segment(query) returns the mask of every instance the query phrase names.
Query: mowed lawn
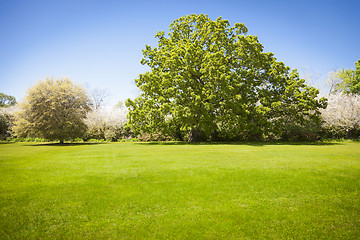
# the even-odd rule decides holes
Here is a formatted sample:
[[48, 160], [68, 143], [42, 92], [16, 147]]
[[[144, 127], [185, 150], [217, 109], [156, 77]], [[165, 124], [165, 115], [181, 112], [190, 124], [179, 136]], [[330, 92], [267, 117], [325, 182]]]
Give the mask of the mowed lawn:
[[360, 143], [350, 142], [324, 144], [251, 143], [225, 144], [179, 144], [123, 143], [81, 144], [66, 146], [32, 143], [0, 143], [0, 239], [238, 239], [360, 239]]

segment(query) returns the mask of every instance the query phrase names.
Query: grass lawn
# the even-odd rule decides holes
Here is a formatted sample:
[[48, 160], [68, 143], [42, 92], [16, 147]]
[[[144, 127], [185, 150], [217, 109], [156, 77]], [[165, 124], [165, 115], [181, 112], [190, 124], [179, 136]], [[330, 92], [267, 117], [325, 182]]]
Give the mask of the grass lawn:
[[132, 143], [82, 144], [66, 146], [32, 143], [0, 143], [0, 239], [235, 239], [360, 239], [360, 143], [350, 142], [325, 144], [264, 144], [260, 143], [222, 144], [166, 144]]

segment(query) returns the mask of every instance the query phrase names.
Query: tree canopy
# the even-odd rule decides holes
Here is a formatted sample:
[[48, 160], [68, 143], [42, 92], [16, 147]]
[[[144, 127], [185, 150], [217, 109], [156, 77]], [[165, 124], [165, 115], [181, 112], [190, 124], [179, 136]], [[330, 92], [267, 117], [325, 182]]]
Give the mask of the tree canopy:
[[335, 86], [333, 88], [332, 92], [342, 92], [348, 94], [360, 94], [360, 58], [355, 64], [355, 70], [349, 69], [341, 69], [335, 72], [334, 77]]
[[65, 140], [68, 140], [83, 136], [86, 130], [86, 125], [83, 120], [86, 118], [86, 114], [90, 111], [90, 100], [85, 90], [81, 87], [71, 82], [68, 78], [55, 80], [49, 79], [39, 82], [28, 90], [24, 100], [21, 104], [21, 110], [16, 114], [14, 127], [15, 135], [25, 137], [30, 136], [43, 137], [49, 139], [59, 139], [61, 143]]
[[5, 107], [14, 106], [16, 104], [16, 100], [15, 97], [9, 95], [3, 94], [5, 93], [0, 93], [0, 107]]
[[304, 80], [299, 78], [298, 72], [292, 70], [283, 63], [275, 60], [273, 53], [264, 53], [262, 44], [258, 40], [256, 36], [248, 35], [244, 24], [238, 23], [231, 27], [229, 21], [219, 18], [213, 21], [205, 14], [180, 17], [171, 24], [167, 37], [164, 31], [160, 31], [156, 35], [158, 46], [154, 48], [147, 46], [143, 52], [144, 57], [140, 63], [149, 67], [150, 71], [139, 75], [135, 82], [142, 92], [139, 97], [134, 100], [128, 99], [126, 103], [130, 110], [128, 115], [129, 125], [135, 133], [161, 133], [190, 141], [209, 140], [252, 139], [259, 139], [271, 136], [280, 136], [289, 130], [288, 124], [296, 125], [303, 125], [308, 121], [319, 121], [319, 108], [326, 106], [325, 99], [317, 100], [318, 90], [306, 85]]

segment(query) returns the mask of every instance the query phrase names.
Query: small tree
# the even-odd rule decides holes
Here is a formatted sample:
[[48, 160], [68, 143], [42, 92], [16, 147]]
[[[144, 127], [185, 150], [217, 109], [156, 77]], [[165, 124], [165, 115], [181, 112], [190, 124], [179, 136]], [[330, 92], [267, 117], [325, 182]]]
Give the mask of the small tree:
[[16, 100], [15, 97], [9, 95], [3, 94], [5, 93], [0, 93], [0, 107], [5, 107], [14, 106], [16, 104]]
[[103, 89], [97, 89], [97, 88], [93, 90], [91, 94], [91, 98], [93, 105], [94, 109], [99, 109], [104, 103], [109, 96], [110, 95], [108, 91], [109, 90]]
[[85, 90], [81, 87], [74, 84], [67, 78], [54, 80], [51, 78], [39, 82], [28, 90], [24, 100], [21, 104], [21, 110], [15, 115], [14, 131], [16, 136], [37, 136], [49, 139], [59, 139], [61, 143], [68, 140], [80, 137], [85, 133], [87, 127], [83, 120], [84, 120], [88, 111], [90, 111], [90, 100]]

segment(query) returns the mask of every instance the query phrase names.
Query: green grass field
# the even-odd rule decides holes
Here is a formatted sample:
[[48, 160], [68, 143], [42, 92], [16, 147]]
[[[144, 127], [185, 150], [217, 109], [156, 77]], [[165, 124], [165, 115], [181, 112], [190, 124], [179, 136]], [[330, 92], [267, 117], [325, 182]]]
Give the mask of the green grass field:
[[360, 143], [350, 142], [324, 144], [264, 144], [260, 143], [218, 144], [175, 144], [127, 143], [81, 144], [66, 146], [31, 143], [0, 143], [0, 239], [236, 239], [360, 239]]

